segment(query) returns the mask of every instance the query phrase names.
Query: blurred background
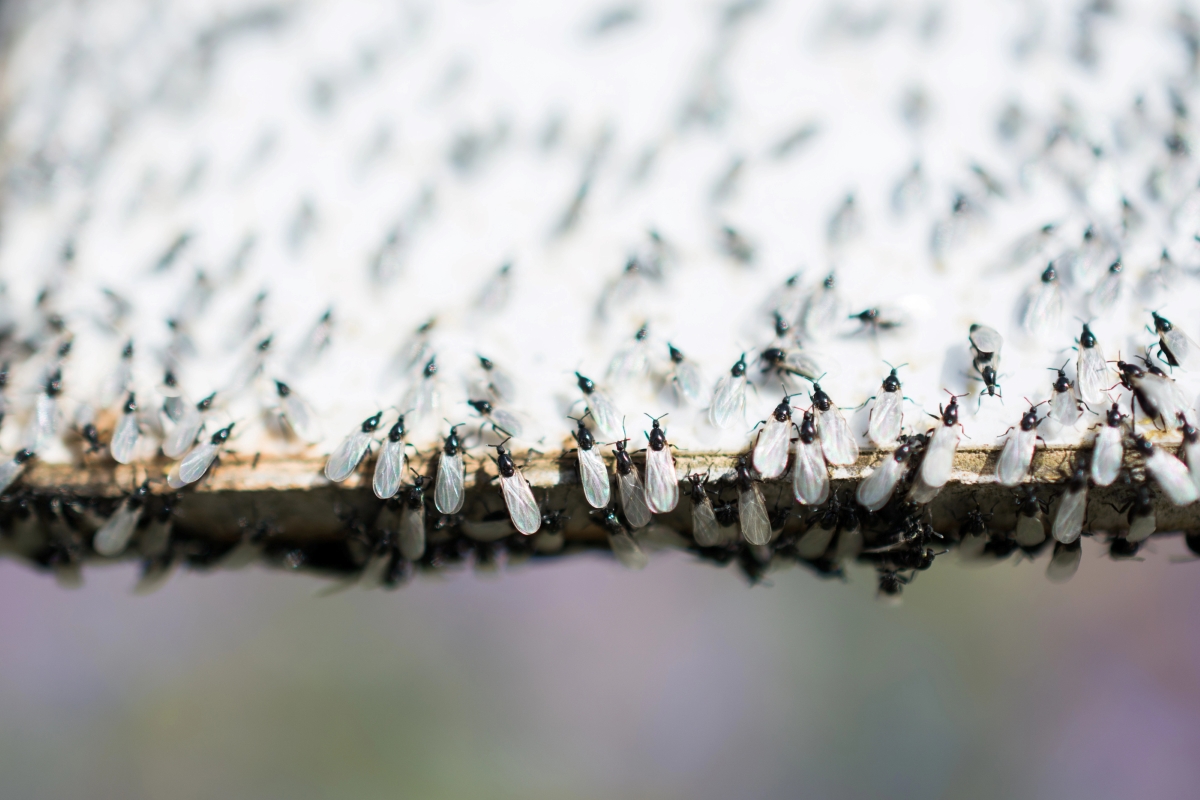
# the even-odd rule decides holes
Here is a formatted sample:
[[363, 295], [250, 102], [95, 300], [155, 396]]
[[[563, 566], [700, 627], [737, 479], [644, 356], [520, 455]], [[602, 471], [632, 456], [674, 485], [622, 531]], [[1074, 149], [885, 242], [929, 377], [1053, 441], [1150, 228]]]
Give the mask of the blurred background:
[[[829, 220], [855, 187], [889, 270], [901, 275], [889, 200], [922, 158], [931, 197], [910, 240], [924, 262], [932, 229], [967, 185], [998, 221], [993, 243], [1041, 226], [1062, 206], [1019, 200], [1007, 208], [969, 172], [970, 158], [1024, 167], [1050, 131], [1123, 118], [1147, 152], [1131, 185], [1152, 188], [1143, 168], [1163, 156], [1163, 131], [1193, 124], [1168, 103], [1196, 88], [1197, 18], [1168, 4], [1091, 2], [597, 3], [362, 4], [358, 14], [335, 2], [60, 2], [0, 4], [31, 15], [5, 60], [4, 280], [29, 313], [51, 274], [67, 311], [91, 314], [102, 279], [154, 311], [139, 320], [165, 339], [163, 296], [187, 296], [193, 273], [178, 269], [168, 290], [139, 272], [185, 229], [233, 308], [276, 275], [272, 326], [307, 330], [338, 290], [360, 341], [389, 341], [428, 318], [424, 304], [393, 301], [374, 315], [361, 313], [368, 270], [413, 237], [413, 264], [464, 263], [479, 274], [474, 284], [442, 270], [412, 270], [438, 304], [448, 295], [434, 277], [476, 287], [513, 253], [529, 275], [575, 248], [596, 291], [619, 271], [653, 215], [726, 273], [732, 244], [713, 235], [727, 222], [762, 243], [754, 296], [688, 280], [724, 305], [754, 302], [808, 259], [819, 282], [838, 229]], [[873, 573], [852, 567], [845, 585], [792, 569], [758, 587], [678, 553], [656, 555], [640, 574], [593, 554], [501, 572], [425, 577], [396, 592], [326, 592], [321, 580], [266, 569], [177, 575], [152, 597], [133, 596], [134, 565], [90, 566], [75, 592], [16, 562], [0, 560], [0, 798], [684, 798], [1195, 797], [1200, 783], [1200, 634], [1197, 571], [1177, 537], [1150, 543], [1146, 560], [1114, 564], [1089, 540], [1077, 575], [1064, 586], [1046, 581], [1044, 560], [971, 569], [944, 558], [907, 588], [899, 608], [877, 601]], [[583, 197], [617, 222], [560, 243]], [[340, 437], [378, 397], [359, 392], [330, 431]], [[425, 186], [467, 222], [425, 221]], [[262, 232], [261, 256], [240, 279], [240, 243], [249, 230]], [[335, 412], [350, 379], [313, 380]], [[538, 210], [518, 232], [496, 206]], [[714, 321], [681, 302], [700, 342]], [[996, 136], [1028, 115], [1034, 121], [1016, 144]], [[1194, 202], [1195, 177], [1179, 168], [1178, 194]], [[116, 360], [125, 334], [92, 342]], [[966, 321], [929, 310], [961, 339]], [[1153, 234], [1144, 263], [1157, 264], [1161, 241]], [[343, 368], [377, 369], [362, 358], [337, 360]], [[856, 278], [874, 290], [878, 270]]]
[[1146, 562], [1112, 563], [1089, 540], [1078, 575], [1064, 586], [1046, 581], [1042, 563], [970, 568], [942, 562], [917, 578], [897, 608], [875, 600], [873, 574], [852, 568], [849, 583], [825, 582], [798, 570], [774, 574], [769, 587], [748, 587], [735, 573], [693, 563], [684, 554], [660, 554], [643, 573], [628, 573], [600, 556], [579, 557], [490, 576], [465, 573], [422, 579], [394, 593], [352, 591], [319, 597], [326, 584], [314, 578], [264, 570], [176, 575], [157, 595], [132, 597], [133, 567], [90, 568], [83, 589], [65, 592], [50, 578], [9, 562], [0, 563], [0, 770], [5, 798], [244, 798], [506, 797], [519, 798], [1050, 797], [1063, 798], [1194, 797], [1200, 774], [1193, 747], [1200, 734], [1199, 565], [1170, 562], [1184, 547], [1178, 538], [1157, 542]]

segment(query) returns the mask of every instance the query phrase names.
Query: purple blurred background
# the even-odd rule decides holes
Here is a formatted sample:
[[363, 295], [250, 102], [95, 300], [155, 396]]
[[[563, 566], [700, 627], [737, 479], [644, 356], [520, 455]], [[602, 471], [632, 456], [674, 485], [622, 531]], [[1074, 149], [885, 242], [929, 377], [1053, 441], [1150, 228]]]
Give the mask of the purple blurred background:
[[157, 595], [132, 596], [133, 567], [90, 567], [84, 588], [73, 592], [14, 562], [0, 563], [0, 769], [6, 798], [711, 797], [1194, 797], [1200, 778], [1193, 747], [1200, 738], [1200, 651], [1193, 611], [1200, 606], [1199, 565], [1168, 562], [1184, 548], [1178, 539], [1155, 542], [1146, 562], [1112, 563], [1089, 541], [1078, 575], [1065, 586], [1046, 581], [1042, 563], [971, 568], [941, 562], [907, 589], [900, 608], [877, 602], [871, 573], [855, 569], [848, 584], [824, 582], [798, 570], [774, 574], [769, 587], [748, 587], [732, 573], [692, 563], [686, 555], [659, 554], [642, 573], [630, 573], [595, 555], [486, 575], [467, 572], [418, 581], [394, 593], [349, 591], [324, 597], [318, 579], [263, 570], [177, 575]]

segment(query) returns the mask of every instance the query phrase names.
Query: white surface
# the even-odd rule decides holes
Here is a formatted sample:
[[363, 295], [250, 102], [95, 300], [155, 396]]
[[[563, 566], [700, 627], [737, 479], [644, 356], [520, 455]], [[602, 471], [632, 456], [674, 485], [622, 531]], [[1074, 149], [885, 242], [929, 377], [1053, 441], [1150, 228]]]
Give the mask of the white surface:
[[[907, 325], [881, 337], [832, 335], [805, 345], [828, 373], [822, 384], [840, 406], [856, 406], [875, 393], [890, 363], [901, 364], [908, 429], [923, 430], [947, 393], [981, 388], [968, 378], [967, 327], [985, 321], [1006, 337], [1000, 372], [1005, 400], [965, 398], [962, 419], [970, 443], [989, 443], [1021, 418], [1025, 398], [1044, 400], [1085, 315], [1085, 292], [1069, 286], [1060, 323], [1036, 341], [1021, 332], [1017, 308], [1048, 262], [1077, 246], [1088, 222], [1117, 239], [1128, 284], [1119, 304], [1092, 324], [1109, 357], [1130, 356], [1154, 340], [1143, 328], [1153, 307], [1194, 336], [1200, 334], [1196, 280], [1181, 273], [1156, 295], [1133, 292], [1167, 246], [1179, 267], [1194, 268], [1200, 198], [1194, 161], [1171, 157], [1162, 143], [1172, 127], [1168, 85], [1190, 104], [1196, 98], [1171, 3], [1129, 2], [1092, 22], [1098, 60], [1089, 68], [1076, 59], [1078, 10], [1029, 2], [761, 4], [726, 26], [721, 6], [686, 2], [639, 4], [633, 21], [598, 36], [589, 32], [607, 8], [531, 2], [371, 4], [310, 1], [278, 6], [274, 22], [217, 39], [203, 32], [267, 7], [252, 3], [38, 3], [20, 25], [3, 80], [7, 178], [0, 266], [23, 338], [38, 328], [34, 299], [45, 286], [76, 339], [64, 378], [66, 420], [79, 402], [96, 401], [127, 337], [136, 340], [136, 389], [146, 407], [161, 375], [167, 316], [180, 313], [199, 269], [215, 287], [209, 304], [190, 324], [199, 353], [181, 363], [180, 378], [193, 401], [224, 385], [260, 338], [275, 335], [266, 375], [286, 379], [318, 409], [326, 438], [306, 452], [325, 453], [381, 406], [400, 409], [420, 369], [399, 370], [395, 358], [417, 326], [436, 315], [430, 345], [438, 357], [441, 407], [419, 424], [412, 441], [426, 447], [447, 425], [476, 418], [465, 402], [480, 352], [514, 375], [527, 432], [522, 444], [546, 450], [570, 445], [576, 368], [603, 384], [608, 364], [647, 320], [652, 368], [664, 370], [667, 340], [701, 363], [708, 391], [744, 350], [750, 354], [771, 342], [770, 304], [784, 301], [783, 280], [800, 272], [805, 294], [834, 269], [845, 314], [879, 304], [903, 315]], [[651, 414], [661, 415], [671, 443], [688, 448], [747, 449], [750, 426], [777, 404], [781, 390], [750, 363], [761, 389], [751, 396], [747, 424], [717, 434], [700, 410], [682, 409], [645, 378], [614, 387], [639, 448]], [[252, 452], [304, 452], [261, 423], [274, 391], [267, 384], [218, 410], [214, 422], [239, 421], [229, 446]], [[595, 309], [631, 254], [646, 251], [650, 227], [670, 245], [666, 279], [622, 296], [602, 321]], [[19, 446], [21, 417], [32, 410], [44, 358], [15, 363], [9, 393], [18, 412], [0, 431], [7, 452]], [[371, 283], [369, 265], [397, 224], [405, 233], [400, 274], [385, 287]], [[316, 363], [293, 363], [297, 346], [329, 306], [336, 321], [331, 346]], [[960, 191], [977, 210], [939, 253], [930, 246]], [[898, 215], [891, 198], [916, 159], [923, 165], [924, 200]], [[135, 310], [114, 334], [94, 322], [105, 308], [101, 287], [126, 296]], [[739, 264], [719, 247], [723, 224], [731, 224], [755, 247], [752, 264]], [[1014, 243], [1052, 221], [1061, 227], [1040, 251], [1013, 263]], [[997, 120], [1015, 100], [1029, 122], [1011, 143], [997, 136]], [[482, 154], [469, 170], [449, 158], [457, 136], [480, 136]], [[591, 187], [573, 229], [557, 229], [591, 161]], [[914, 127], [900, 113], [907, 93], [919, 89], [927, 99], [928, 119]], [[184, 230], [195, 237], [170, 270], [152, 270], [164, 250]], [[238, 332], [255, 296], [266, 289], [262, 324], [252, 334]], [[817, 132], [785, 157], [774, 155], [780, 142], [807, 124]], [[1006, 197], [990, 197], [970, 166], [977, 162], [1001, 182]], [[856, 197], [857, 219], [830, 235], [846, 194]], [[1122, 193], [1143, 218], [1127, 235], [1120, 231]], [[513, 262], [511, 292], [487, 289], [500, 264]], [[1041, 431], [1051, 441], [1073, 441], [1098, 418], [1085, 416], [1077, 431]], [[1046, 148], [1048, 130], [1067, 122], [1077, 139]], [[231, 263], [247, 235], [257, 243], [240, 272]], [[707, 122], [686, 115], [699, 97], [715, 110]], [[58, 259], [68, 237], [77, 251], [69, 270]], [[1148, 197], [1148, 176], [1158, 170], [1161, 200]], [[1190, 400], [1200, 383], [1177, 371]], [[851, 419], [858, 433], [866, 429], [866, 408]], [[297, 241], [297, 221], [308, 216], [312, 228]], [[61, 445], [39, 455], [68, 459]], [[739, 178], [722, 182], [739, 158]]]

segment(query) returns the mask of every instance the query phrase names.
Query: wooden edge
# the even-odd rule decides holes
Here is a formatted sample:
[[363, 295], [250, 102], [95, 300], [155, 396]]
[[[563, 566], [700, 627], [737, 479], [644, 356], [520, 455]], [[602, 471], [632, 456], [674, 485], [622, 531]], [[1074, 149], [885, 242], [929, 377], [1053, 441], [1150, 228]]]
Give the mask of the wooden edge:
[[[196, 493], [255, 491], [301, 491], [319, 489], [369, 489], [375, 459], [366, 459], [348, 480], [336, 484], [323, 477], [325, 458], [250, 457], [238, 454], [224, 456], [200, 481], [185, 490]], [[151, 493], [171, 493], [165, 482], [172, 463], [162, 458], [157, 462], [122, 465], [109, 461], [79, 465], [33, 462], [23, 472], [20, 484], [32, 491], [68, 490], [77, 494], [98, 497], [118, 497], [149, 479]], [[572, 450], [551, 454], [531, 452], [525, 460], [518, 456], [518, 464], [532, 487], [545, 488], [577, 484], [576, 461]], [[994, 469], [1001, 449], [986, 447], [961, 447], [956, 451], [951, 481], [963, 484], [994, 483]], [[676, 452], [676, 471], [681, 480], [691, 473], [707, 474], [712, 482], [735, 475], [739, 454]], [[1036, 484], [1063, 482], [1075, 455], [1090, 448], [1051, 446], [1036, 450], [1028, 480]], [[831, 467], [830, 475], [833, 480], [857, 480], [891, 451], [865, 448], [854, 465]], [[492, 459], [465, 456], [467, 489], [485, 485], [498, 474]], [[408, 464], [417, 472], [432, 478], [436, 469], [436, 456], [410, 457]], [[1127, 451], [1127, 467], [1141, 463]], [[607, 457], [610, 468], [614, 459]]]
[[[197, 483], [176, 494], [164, 482], [169, 463], [77, 466], [34, 463], [0, 500], [0, 552], [60, 571], [97, 558], [91, 540], [130, 489], [149, 479], [151, 493], [130, 546], [122, 557], [142, 558], [147, 565], [186, 562], [195, 567], [221, 566], [240, 553], [272, 564], [346, 574], [362, 572], [384, 529], [397, 521], [401, 506], [378, 499], [370, 488], [373, 462], [364, 463], [349, 480], [334, 485], [323, 477], [324, 459], [249, 459], [228, 455]], [[466, 501], [460, 514], [443, 518], [426, 502], [427, 554], [416, 563], [404, 563], [407, 572], [462, 562], [468, 556], [484, 564], [499, 550], [512, 562], [528, 556], [550, 556], [608, 547], [607, 535], [580, 491], [574, 452], [531, 454], [521, 465], [543, 509], [563, 512], [562, 530], [523, 537], [512, 529], [499, 489], [491, 481], [497, 472], [492, 460], [468, 459]], [[1032, 492], [1044, 510], [1040, 522], [1048, 535], [1077, 447], [1039, 448], [1026, 484], [1015, 488], [999, 486], [993, 476], [998, 449], [965, 447], [957, 452], [951, 479], [918, 514], [944, 537], [937, 546], [956, 546], [974, 523], [1003, 538], [1017, 526], [1017, 501]], [[669, 546], [688, 549], [711, 561], [747, 563], [758, 558], [798, 562], [786, 549], [813, 524], [821, 512], [793, 501], [790, 479], [762, 482], [762, 494], [776, 526], [776, 539], [769, 548], [750, 548], [738, 539], [735, 522], [728, 546], [701, 551], [691, 539], [692, 504], [685, 491], [673, 512], [656, 515], [651, 525], [634, 534], [646, 547]], [[1127, 511], [1135, 489], [1127, 482], [1089, 489], [1085, 533], [1109, 540], [1120, 538], [1129, 526]], [[707, 472], [713, 503], [735, 502], [738, 494], [732, 480], [739, 456], [726, 453], [679, 453], [676, 460], [677, 476]], [[1178, 508], [1155, 492], [1156, 534], [1200, 532], [1200, 503]], [[845, 506], [854, 507], [853, 488], [868, 469], [886, 456], [886, 451], [868, 450], [852, 466], [831, 468], [832, 495]], [[899, 504], [879, 515], [858, 514], [867, 547], [888, 541], [896, 529]], [[1140, 481], [1145, 473], [1138, 457], [1127, 453], [1127, 473]], [[413, 460], [417, 473], [433, 476], [437, 457]], [[1054, 543], [1049, 538], [1038, 548], [1026, 548], [1029, 556]]]

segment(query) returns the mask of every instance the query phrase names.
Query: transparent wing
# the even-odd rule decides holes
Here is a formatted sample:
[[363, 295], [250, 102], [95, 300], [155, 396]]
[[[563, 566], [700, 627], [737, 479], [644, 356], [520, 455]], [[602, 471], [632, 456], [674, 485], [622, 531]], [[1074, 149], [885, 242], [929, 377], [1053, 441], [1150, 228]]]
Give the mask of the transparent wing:
[[1002, 350], [1003, 339], [1000, 333], [990, 326], [979, 324], [971, 325], [969, 337], [972, 344], [981, 352], [997, 354]]
[[465, 499], [464, 486], [464, 468], [461, 452], [451, 456], [443, 452], [439, 458], [434, 497], [437, 510], [443, 514], [456, 514], [462, 507]]
[[852, 531], [843, 531], [838, 535], [835, 545], [834, 557], [838, 562], [853, 560], [862, 552], [864, 545], [864, 538], [861, 529], [856, 529]]
[[739, 492], [739, 517], [743, 536], [747, 542], [753, 545], [768, 545], [771, 539], [771, 528], [769, 519], [761, 493], [757, 485], [751, 485], [750, 489]]
[[1009, 435], [1006, 441], [997, 465], [997, 478], [999, 483], [1004, 486], [1017, 486], [1025, 477], [1030, 465], [1036, 441], [1036, 433], [1032, 431], [1024, 431], [1016, 427]]
[[897, 441], [901, 432], [903, 419], [901, 392], [882, 392], [876, 399], [870, 415], [868, 430], [868, 436], [873, 443], [880, 447], [889, 447]]
[[173, 488], [181, 488], [200, 479], [204, 474], [217, 456], [220, 446], [207, 442], [193, 448], [183, 459], [175, 464], [168, 476], [168, 484]]
[[119, 555], [125, 550], [135, 530], [141, 515], [141, 505], [135, 507], [126, 499], [96, 533], [93, 542], [93, 548], [100, 556], [111, 557]]
[[488, 385], [494, 397], [499, 400], [512, 400], [516, 394], [513, 381], [507, 373], [494, 366], [488, 373]]
[[1094, 318], [1102, 317], [1106, 312], [1114, 306], [1119, 298], [1121, 289], [1121, 279], [1119, 274], [1108, 274], [1087, 297], [1087, 304], [1089, 315]]
[[404, 445], [403, 441], [393, 442], [389, 440], [383, 444], [375, 468], [372, 485], [374, 493], [381, 499], [387, 499], [392, 497], [398, 492], [405, 465]]
[[403, 509], [398, 536], [398, 547], [402, 556], [409, 561], [415, 561], [423, 557], [426, 545], [425, 536], [425, 514], [423, 505], [414, 509], [407, 506]]
[[597, 390], [587, 396], [587, 405], [598, 428], [603, 437], [609, 441], [615, 441], [622, 437], [622, 415], [615, 403], [603, 392]]
[[822, 288], [813, 292], [807, 300], [802, 316], [801, 325], [806, 334], [811, 338], [822, 338], [827, 337], [835, 333], [837, 324], [841, 322], [841, 314], [842, 304], [836, 290]]
[[609, 545], [614, 555], [621, 564], [628, 568], [638, 570], [643, 569], [648, 563], [648, 558], [631, 535], [625, 533], [613, 534], [609, 532], [608, 537]]
[[132, 368], [130, 359], [122, 358], [103, 386], [99, 398], [100, 407], [105, 408], [113, 404], [127, 393], [132, 380]]
[[1200, 490], [1200, 444], [1192, 444], [1190, 445], [1185, 445], [1185, 456], [1188, 468], [1194, 482]]
[[346, 480], [356, 469], [366, 453], [371, 441], [371, 436], [360, 428], [348, 435], [329, 458], [325, 467], [325, 477], [331, 481], [338, 482]]
[[503, 496], [514, 526], [521, 534], [530, 535], [537, 532], [541, 524], [541, 513], [537, 502], [528, 483], [518, 470], [512, 477], [501, 477], [500, 482]]
[[1033, 336], [1043, 336], [1053, 331], [1060, 323], [1062, 312], [1062, 295], [1057, 283], [1040, 283], [1029, 296], [1022, 322], [1026, 332]]
[[436, 378], [427, 378], [421, 377], [406, 393], [400, 407], [410, 409], [405, 416], [413, 426], [424, 420], [433, 416], [440, 406], [440, 396]]
[[1075, 425], [1081, 416], [1079, 407], [1071, 391], [1064, 392], [1054, 392], [1051, 402], [1051, 409], [1049, 413], [1049, 417], [1060, 424], [1069, 427]]
[[586, 500], [592, 508], [606, 508], [610, 500], [610, 482], [605, 463], [599, 453], [594, 448], [590, 450], [578, 449], [578, 456], [581, 482]]
[[649, 509], [655, 513], [670, 513], [678, 504], [679, 497], [678, 482], [673, 458], [668, 446], [659, 451], [646, 449], [646, 498]]
[[816, 420], [818, 433], [826, 459], [831, 465], [849, 465], [855, 463], [859, 455], [859, 447], [857, 440], [840, 410], [835, 406], [831, 406], [828, 411], [818, 412]]
[[1077, 572], [1082, 556], [1082, 548], [1077, 547], [1073, 548], [1056, 547], [1055, 551], [1047, 568], [1046, 575], [1049, 580], [1056, 582], [1063, 582], [1071, 578]]
[[1126, 539], [1131, 542], [1138, 542], [1143, 541], [1153, 534], [1156, 529], [1156, 517], [1153, 513], [1148, 516], [1137, 517], [1130, 523], [1130, 527], [1126, 535]]
[[923, 479], [923, 469], [914, 480], [906, 498], [911, 502], [918, 504], [925, 504], [931, 502], [934, 497], [940, 492], [940, 487], [930, 487]]
[[162, 446], [163, 453], [169, 458], [179, 458], [194, 444], [201, 428], [203, 420], [201, 412], [193, 405], [189, 404], [180, 419], [170, 430]]
[[0, 464], [0, 493], [4, 492], [15, 480], [23, 470], [24, 464], [12, 459]]
[[389, 533], [393, 534], [399, 531], [399, 526], [400, 516], [402, 509], [399, 505], [393, 509], [391, 504], [383, 504], [376, 518], [373, 526], [375, 531], [382, 533]]
[[144, 560], [142, 566], [140, 575], [133, 590], [136, 595], [148, 595], [163, 587], [175, 570], [179, 563], [179, 559], [169, 554], [164, 554], [158, 557]]
[[1031, 547], [1042, 543], [1046, 537], [1043, 519], [1040, 515], [1030, 517], [1019, 513], [1014, 533], [1014, 539], [1021, 547]]
[[689, 360], [685, 360], [675, 365], [671, 380], [677, 399], [684, 405], [696, 405], [701, 402], [702, 382], [698, 369], [694, 363]]
[[939, 425], [935, 430], [923, 461], [921, 469], [921, 478], [925, 485], [933, 490], [945, 485], [951, 474], [954, 454], [958, 444], [958, 435], [956, 427], [952, 426]]
[[693, 538], [700, 547], [711, 547], [720, 544], [723, 538], [710, 501], [707, 495], [699, 504], [693, 504], [692, 522], [693, 526]]
[[1185, 413], [1188, 409], [1188, 403], [1176, 381], [1153, 374], [1148, 374], [1138, 380], [1138, 388], [1144, 392], [1148, 400], [1156, 407], [1164, 421], [1169, 425], [1174, 425], [1179, 413]]
[[181, 395], [169, 395], [164, 398], [162, 409], [163, 414], [169, 422], [173, 424], [178, 422], [186, 412], [188, 404]]
[[1052, 534], [1056, 540], [1065, 544], [1070, 544], [1079, 538], [1084, 520], [1086, 510], [1088, 493], [1086, 488], [1076, 492], [1068, 491], [1064, 493], [1052, 525]]
[[1191, 371], [1200, 370], [1200, 348], [1194, 340], [1178, 327], [1174, 327], [1171, 331], [1162, 334], [1162, 339], [1181, 368]]
[[796, 462], [793, 469], [793, 488], [796, 501], [806, 505], [819, 505], [827, 499], [829, 492], [829, 484], [828, 471], [820, 443], [805, 444], [802, 440], [796, 442]]
[[524, 430], [524, 426], [520, 419], [512, 412], [502, 408], [494, 408], [491, 415], [492, 422], [509, 435], [519, 438], [522, 434]]
[[292, 389], [286, 397], [280, 398], [280, 405], [283, 417], [296, 436], [306, 443], [314, 443], [320, 440], [322, 436], [316, 415], [311, 406]]
[[715, 428], [724, 429], [737, 422], [744, 423], [746, 399], [746, 390], [747, 382], [744, 376], [735, 377], [729, 374], [720, 379], [715, 389], [712, 403], [709, 410], [709, 421]]
[[115, 462], [122, 464], [128, 464], [133, 458], [139, 435], [137, 413], [124, 413], [119, 420], [110, 443], [110, 453]]
[[651, 521], [651, 514], [646, 502], [644, 487], [635, 467], [628, 475], [619, 475], [618, 483], [623, 511], [630, 526], [635, 529], [643, 527]]
[[796, 552], [799, 557], [810, 560], [819, 558], [827, 551], [836, 529], [835, 527], [825, 527], [818, 525], [807, 530], [796, 543]]
[[759, 435], [753, 453], [752, 461], [754, 467], [764, 479], [775, 479], [786, 471], [790, 442], [791, 422], [781, 422], [771, 415]]
[[869, 511], [874, 512], [885, 506], [895, 489], [897, 483], [902, 474], [905, 465], [889, 455], [872, 473], [860, 482], [856, 494], [857, 501]]
[[1084, 403], [1094, 408], [1104, 405], [1107, 401], [1106, 391], [1113, 385], [1108, 367], [1101, 349], [1097, 346], [1090, 348], [1080, 347], [1077, 365], [1077, 388]]
[[1146, 468], [1151, 473], [1162, 490], [1175, 505], [1180, 506], [1188, 505], [1198, 500], [1198, 490], [1186, 467], [1179, 459], [1159, 447], [1146, 460]]
[[1122, 435], [1120, 429], [1103, 426], [1096, 438], [1090, 470], [1091, 477], [1094, 483], [1099, 486], [1109, 486], [1116, 480], [1122, 463], [1123, 454]]
[[811, 380], [816, 380], [823, 373], [817, 361], [811, 357], [803, 350], [790, 350], [785, 357], [785, 364], [793, 372]]
[[371, 553], [367, 561], [364, 565], [356, 581], [351, 579], [346, 588], [356, 584], [359, 588], [366, 589], [378, 588], [382, 585], [392, 559], [393, 551], [391, 547], [377, 549]]
[[638, 342], [633, 345], [617, 353], [610, 363], [607, 374], [607, 379], [614, 384], [631, 382], [642, 378], [647, 374], [649, 367], [649, 361], [646, 345], [642, 342]]
[[57, 402], [55, 398], [43, 393], [38, 395], [35, 406], [35, 412], [25, 429], [23, 439], [23, 446], [35, 452], [42, 450], [53, 440], [57, 427]]

